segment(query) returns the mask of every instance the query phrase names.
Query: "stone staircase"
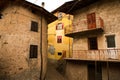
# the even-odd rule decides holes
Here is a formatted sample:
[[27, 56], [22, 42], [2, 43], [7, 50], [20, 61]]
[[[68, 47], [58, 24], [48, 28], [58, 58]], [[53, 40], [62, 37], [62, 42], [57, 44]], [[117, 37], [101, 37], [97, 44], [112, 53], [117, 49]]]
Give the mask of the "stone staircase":
[[55, 62], [50, 62], [49, 60], [47, 68], [46, 80], [64, 80], [66, 79], [62, 76], [64, 75], [60, 75], [62, 74], [57, 70], [57, 68], [59, 65]]

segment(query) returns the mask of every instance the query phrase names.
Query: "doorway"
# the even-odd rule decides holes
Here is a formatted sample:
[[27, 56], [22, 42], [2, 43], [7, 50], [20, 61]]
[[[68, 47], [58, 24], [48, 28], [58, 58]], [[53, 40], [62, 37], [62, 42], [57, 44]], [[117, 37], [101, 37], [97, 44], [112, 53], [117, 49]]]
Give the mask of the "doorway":
[[97, 62], [94, 64], [88, 64], [88, 80], [102, 80], [102, 67], [101, 63], [97, 63]]
[[89, 50], [97, 50], [98, 48], [97, 37], [91, 37], [93, 38], [88, 38], [88, 46]]
[[87, 15], [87, 17], [88, 29], [92, 29], [96, 28], [96, 18], [95, 13], [91, 13]]

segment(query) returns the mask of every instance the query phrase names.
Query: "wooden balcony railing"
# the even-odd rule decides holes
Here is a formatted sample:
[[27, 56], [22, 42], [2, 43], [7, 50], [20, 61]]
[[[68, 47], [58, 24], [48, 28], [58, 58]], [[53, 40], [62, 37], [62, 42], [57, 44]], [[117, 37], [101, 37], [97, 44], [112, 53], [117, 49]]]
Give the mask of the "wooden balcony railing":
[[120, 49], [103, 49], [99, 50], [73, 50], [73, 57], [72, 58], [84, 60], [95, 60], [106, 61], [110, 61], [108, 60], [112, 61], [110, 60], [119, 61], [120, 61]]
[[65, 30], [65, 34], [70, 34], [79, 32], [83, 32], [91, 30], [92, 31], [93, 30], [94, 31], [99, 29], [103, 29], [104, 27], [104, 23], [102, 18], [100, 17], [98, 18], [96, 18], [96, 27], [95, 28], [89, 29], [88, 26], [87, 19], [82, 19], [77, 22], [73, 22], [73, 24], [72, 26], [71, 24], [72, 28], [70, 27], [66, 27]]

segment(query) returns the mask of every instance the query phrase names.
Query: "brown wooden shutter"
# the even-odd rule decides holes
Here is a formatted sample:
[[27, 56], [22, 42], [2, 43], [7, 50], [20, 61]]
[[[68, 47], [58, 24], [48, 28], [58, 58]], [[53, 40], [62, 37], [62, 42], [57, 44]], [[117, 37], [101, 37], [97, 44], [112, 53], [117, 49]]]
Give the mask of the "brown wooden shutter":
[[88, 14], [87, 16], [88, 28], [89, 29], [97, 28], [96, 27], [96, 20], [95, 13], [90, 13], [92, 14]]
[[37, 58], [38, 54], [38, 46], [36, 45], [30, 45], [30, 56], [28, 57], [33, 58]]
[[38, 23], [34, 21], [31, 21], [31, 31], [38, 32]]

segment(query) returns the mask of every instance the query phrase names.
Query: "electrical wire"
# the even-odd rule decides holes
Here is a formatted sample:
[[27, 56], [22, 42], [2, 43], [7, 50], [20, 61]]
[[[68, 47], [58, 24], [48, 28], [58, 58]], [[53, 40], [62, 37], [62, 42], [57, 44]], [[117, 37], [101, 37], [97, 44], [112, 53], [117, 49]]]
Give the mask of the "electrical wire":
[[77, 0], [73, 5], [66, 13], [69, 13], [75, 6], [79, 1], [80, 1], [82, 0]]

